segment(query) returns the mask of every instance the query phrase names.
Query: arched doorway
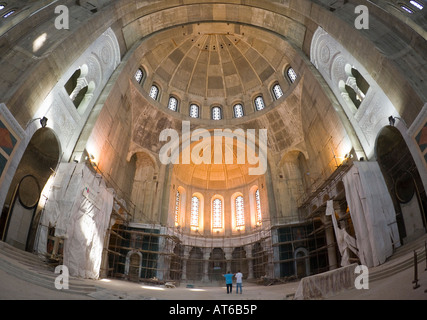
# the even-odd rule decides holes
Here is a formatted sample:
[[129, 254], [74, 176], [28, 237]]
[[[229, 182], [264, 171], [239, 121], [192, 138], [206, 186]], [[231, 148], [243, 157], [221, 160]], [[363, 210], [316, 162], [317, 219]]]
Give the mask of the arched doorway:
[[249, 270], [248, 265], [248, 261], [246, 258], [246, 252], [243, 247], [238, 247], [234, 249], [232, 253], [231, 272], [234, 273], [238, 272], [240, 269], [240, 271], [243, 275], [243, 276], [245, 280], [248, 276]]
[[174, 249], [170, 264], [170, 279], [173, 280], [180, 280], [182, 276], [182, 263], [183, 249], [181, 245], [177, 244]]
[[223, 274], [227, 273], [226, 272], [226, 260], [224, 251], [220, 248], [213, 248], [213, 249], [210, 256], [209, 269], [209, 280], [214, 281], [219, 281], [223, 279]]
[[33, 249], [39, 219], [41, 210], [38, 206], [40, 195], [47, 181], [56, 168], [60, 158], [61, 147], [56, 135], [52, 129], [48, 128], [40, 128], [33, 135], [23, 155], [13, 178], [6, 197], [0, 221], [0, 232], [3, 240], [14, 246], [23, 250], [32, 251]]
[[189, 259], [187, 263], [187, 271], [186, 275], [188, 280], [202, 280], [203, 274], [203, 253], [201, 249], [202, 248], [194, 247], [190, 250]]
[[307, 276], [310, 275], [310, 267], [309, 254], [308, 250], [302, 247], [299, 248], [294, 251], [295, 266], [295, 270], [296, 274], [295, 274], [297, 278], [302, 278]]
[[425, 232], [426, 223], [427, 197], [418, 170], [408, 147], [403, 137], [398, 129], [392, 126], [386, 126], [380, 132], [376, 141], [376, 157], [382, 172], [392, 199], [396, 213], [396, 218], [401, 242], [404, 243], [416, 238]]

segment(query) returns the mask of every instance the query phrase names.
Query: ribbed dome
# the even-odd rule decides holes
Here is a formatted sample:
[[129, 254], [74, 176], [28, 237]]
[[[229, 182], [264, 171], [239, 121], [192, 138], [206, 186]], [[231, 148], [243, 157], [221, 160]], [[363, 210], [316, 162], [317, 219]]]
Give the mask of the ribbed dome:
[[208, 33], [194, 32], [187, 35], [180, 36], [168, 41], [159, 43], [146, 58], [149, 62], [156, 77], [168, 86], [167, 91], [172, 92], [176, 90], [181, 93], [207, 98], [230, 98], [255, 90], [264, 84], [275, 72], [282, 59], [278, 50], [273, 48], [272, 45], [257, 38], [253, 38], [228, 32]]

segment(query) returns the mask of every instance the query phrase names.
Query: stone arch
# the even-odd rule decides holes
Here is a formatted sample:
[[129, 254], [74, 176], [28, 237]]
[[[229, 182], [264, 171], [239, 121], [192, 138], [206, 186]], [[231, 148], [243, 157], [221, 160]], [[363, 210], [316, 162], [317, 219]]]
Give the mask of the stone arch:
[[295, 275], [297, 278], [301, 278], [310, 275], [310, 266], [309, 253], [307, 249], [303, 247], [300, 247], [294, 251]]
[[203, 270], [204, 266], [203, 257], [203, 252], [201, 248], [197, 247], [193, 247], [190, 251], [189, 255], [189, 259], [187, 261], [187, 269], [186, 278], [189, 280], [197, 280], [199, 281], [203, 279]]
[[400, 240], [404, 243], [425, 233], [427, 213], [427, 196], [418, 169], [407, 144], [399, 129], [393, 126], [385, 126], [380, 131], [376, 138], [375, 149], [375, 154], [394, 205]]
[[213, 248], [210, 254], [209, 263], [209, 280], [219, 281], [223, 279], [223, 274], [227, 273], [226, 266], [227, 266], [225, 254], [223, 249], [221, 248]]
[[249, 265], [248, 263], [246, 250], [242, 247], [237, 247], [233, 249], [232, 255], [231, 268], [231, 272], [234, 273], [238, 272], [240, 269], [240, 271], [245, 279], [248, 277], [249, 271]]
[[[37, 130], [31, 138], [24, 152], [16, 170], [7, 194], [0, 221], [0, 230], [3, 234], [3, 240], [21, 249], [25, 250], [32, 251], [34, 245], [41, 209], [37, 205], [42, 191], [48, 180], [56, 168], [60, 158], [61, 146], [56, 134], [52, 129], [45, 127]], [[15, 191], [25, 187], [26, 181], [31, 186], [26, 189], [31, 193], [38, 192], [30, 197], [37, 197], [37, 202], [32, 206], [25, 206], [28, 208], [21, 208], [22, 199], [20, 200], [20, 194]], [[28, 179], [23, 180], [24, 177], [32, 177], [33, 183]], [[7, 232], [15, 229], [14, 235]], [[32, 188], [31, 185], [36, 186], [40, 186], [37, 188]], [[26, 211], [26, 217], [22, 214]], [[15, 215], [18, 211], [21, 213]]]
[[129, 280], [132, 281], [138, 282], [141, 275], [141, 268], [142, 256], [141, 252], [133, 250], [132, 250], [127, 253], [126, 257], [125, 268], [125, 273], [128, 277]]

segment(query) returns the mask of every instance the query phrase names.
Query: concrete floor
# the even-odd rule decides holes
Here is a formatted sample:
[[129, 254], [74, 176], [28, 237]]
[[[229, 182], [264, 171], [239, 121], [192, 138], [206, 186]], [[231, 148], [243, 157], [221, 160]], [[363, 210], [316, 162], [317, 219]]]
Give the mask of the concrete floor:
[[[50, 300], [183, 300], [207, 300], [211, 301], [220, 300], [236, 301], [241, 300], [290, 300], [298, 288], [299, 282], [295, 282], [265, 286], [244, 282], [243, 294], [235, 294], [235, 287], [232, 294], [227, 294], [225, 285], [213, 286], [194, 286], [194, 288], [187, 288], [185, 284], [175, 288], [167, 288], [163, 286], [157, 286], [112, 279], [90, 280], [81, 280], [84, 284], [96, 288], [95, 292], [84, 294], [73, 294], [63, 290], [49, 289], [24, 280], [10, 271], [6, 272], [0, 268], [0, 300], [33, 300], [37, 299]], [[369, 269], [369, 273], [374, 279], [369, 282], [369, 289], [352, 289], [343, 291], [333, 296], [325, 298], [325, 300], [427, 300], [427, 264], [424, 253], [418, 262], [418, 283], [421, 287], [413, 289], [414, 270], [412, 260], [413, 252], [410, 248], [384, 264], [374, 268]], [[393, 271], [396, 266], [402, 266], [405, 262], [408, 266], [397, 272]], [[417, 248], [424, 245], [427, 235], [422, 238]], [[20, 269], [31, 268], [34, 273], [34, 268], [21, 264]], [[379, 279], [378, 275], [382, 275], [383, 279]], [[9, 256], [4, 258], [12, 261]]]
[[[295, 293], [299, 283], [298, 281], [290, 283], [267, 286], [262, 286], [251, 284], [244, 285], [242, 294], [235, 294], [235, 287], [232, 294], [227, 294], [225, 286], [209, 287], [196, 286], [188, 289], [185, 285], [175, 288], [166, 288], [162, 286], [156, 286], [111, 279], [95, 280], [85, 280], [85, 283], [92, 284], [97, 287], [97, 291], [86, 295], [69, 293], [65, 290], [52, 290], [22, 280], [0, 270], [0, 300], [32, 300], [36, 299], [61, 300], [228, 300], [232, 301], [241, 300], [287, 300], [291, 299], [288, 295]], [[409, 268], [389, 278], [369, 283], [369, 289], [361, 290], [353, 289], [341, 292], [337, 295], [325, 299], [328, 300], [427, 300], [427, 293], [423, 292], [427, 289], [427, 271], [424, 271], [425, 263], [419, 262], [419, 288], [413, 290], [413, 269]]]

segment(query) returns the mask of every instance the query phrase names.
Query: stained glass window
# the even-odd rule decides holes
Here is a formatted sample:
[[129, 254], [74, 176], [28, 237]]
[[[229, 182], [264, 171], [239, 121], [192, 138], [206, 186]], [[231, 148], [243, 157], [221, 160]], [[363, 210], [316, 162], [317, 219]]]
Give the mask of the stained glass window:
[[263, 96], [259, 96], [255, 98], [255, 107], [257, 111], [263, 110], [265, 107], [264, 101], [262, 97]]
[[283, 92], [279, 84], [275, 84], [273, 87], [273, 93], [276, 100], [282, 97], [283, 96]]
[[213, 228], [222, 228], [222, 200], [218, 198], [217, 198], [213, 200]]
[[295, 82], [297, 78], [297, 74], [296, 73], [292, 67], [290, 67], [287, 71], [287, 75], [290, 81], [293, 83]]
[[216, 106], [212, 108], [212, 120], [220, 120], [222, 119], [222, 115], [221, 108], [218, 106]]
[[190, 107], [190, 112], [189, 114], [191, 118], [199, 118], [199, 106], [195, 104], [191, 104]]
[[260, 198], [259, 189], [257, 189], [255, 193], [256, 206], [257, 214], [257, 222], [260, 223], [261, 223], [262, 219], [261, 206], [260, 202]]
[[156, 85], [152, 85], [149, 95], [152, 99], [157, 100], [158, 97], [159, 91], [158, 87]]
[[234, 105], [233, 109], [235, 118], [240, 118], [244, 116], [243, 108], [242, 104], [238, 104]]
[[244, 210], [244, 199], [242, 196], [238, 196], [235, 200], [236, 218], [236, 226], [238, 227], [243, 226], [245, 225]]
[[178, 105], [178, 101], [175, 97], [171, 96], [169, 99], [168, 108], [169, 109], [176, 112], [177, 110]]
[[200, 226], [199, 225], [199, 213], [200, 201], [198, 197], [197, 196], [193, 196], [192, 198], [191, 207], [191, 220], [190, 222], [191, 226], [196, 227]]

